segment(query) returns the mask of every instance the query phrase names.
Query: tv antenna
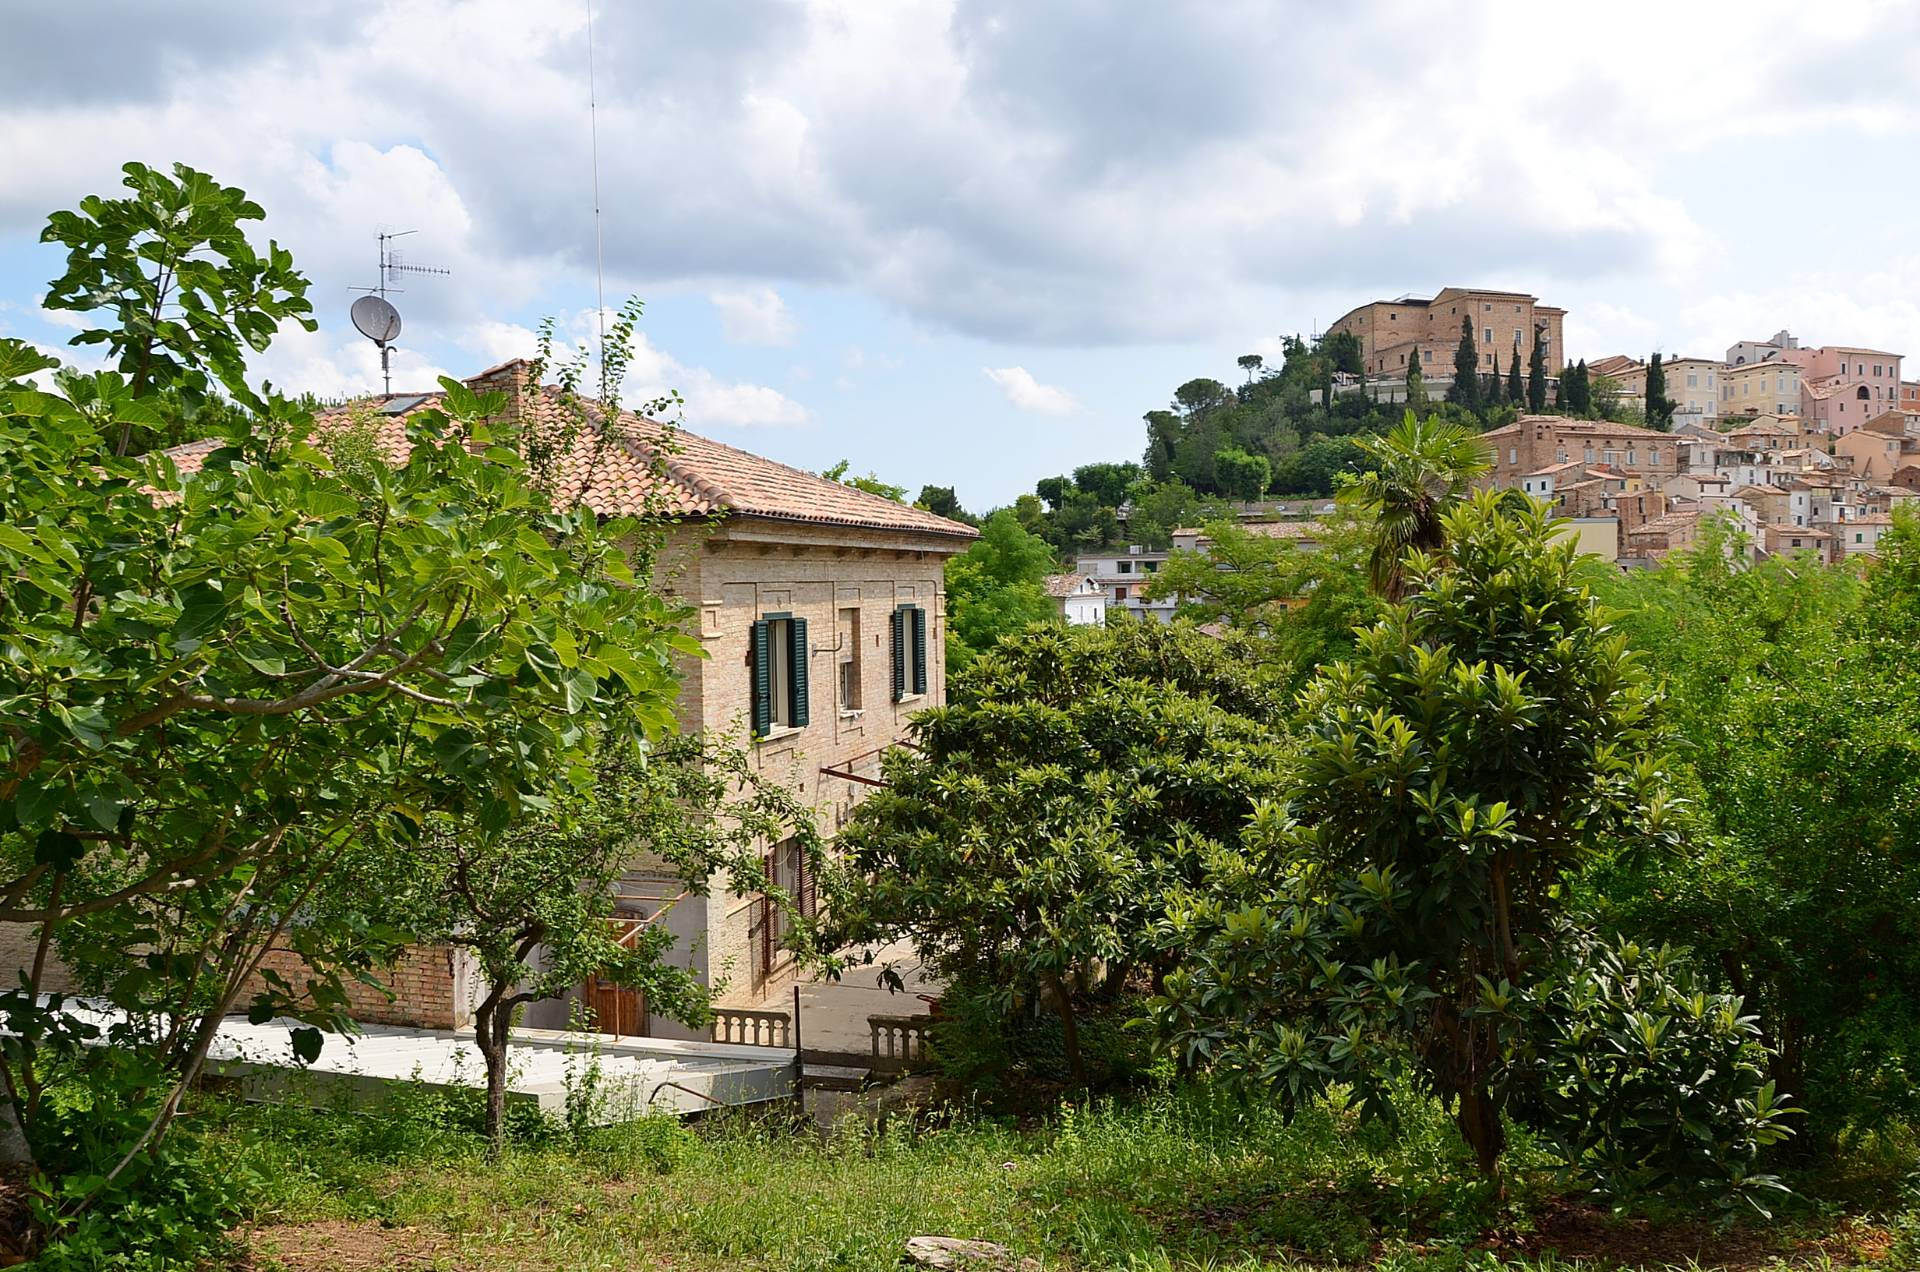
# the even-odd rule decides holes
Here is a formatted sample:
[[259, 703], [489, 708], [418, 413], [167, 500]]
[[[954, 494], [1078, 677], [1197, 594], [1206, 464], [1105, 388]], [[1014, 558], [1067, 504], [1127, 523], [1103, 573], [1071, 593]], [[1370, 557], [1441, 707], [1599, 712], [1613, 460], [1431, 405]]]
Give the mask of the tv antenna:
[[350, 309], [350, 318], [357, 330], [380, 348], [384, 395], [391, 397], [390, 350], [402, 327], [400, 313], [387, 298], [390, 293], [399, 294], [404, 290], [393, 285], [396, 276], [411, 275], [451, 276], [449, 269], [408, 263], [391, 245], [394, 239], [419, 232], [408, 230], [395, 232], [380, 231], [377, 236], [379, 251], [377, 282], [375, 286], [354, 289], [367, 293], [354, 301]]

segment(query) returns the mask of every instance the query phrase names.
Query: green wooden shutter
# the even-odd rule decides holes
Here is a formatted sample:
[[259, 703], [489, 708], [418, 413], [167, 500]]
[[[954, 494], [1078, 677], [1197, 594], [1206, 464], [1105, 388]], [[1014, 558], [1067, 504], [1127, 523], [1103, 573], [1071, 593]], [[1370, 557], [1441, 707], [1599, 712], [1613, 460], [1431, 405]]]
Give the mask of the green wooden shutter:
[[927, 656], [925, 610], [921, 607], [915, 606], [910, 609], [913, 638], [912, 691], [916, 694], [925, 694], [927, 690]]
[[809, 650], [806, 619], [794, 618], [789, 621], [791, 660], [790, 693], [791, 691], [790, 718], [793, 727], [805, 727], [809, 722], [809, 709], [810, 697], [808, 675]]
[[749, 661], [751, 674], [751, 722], [753, 736], [764, 737], [770, 730], [773, 712], [771, 680], [770, 622], [759, 620], [752, 624], [751, 631]]
[[890, 615], [891, 655], [891, 695], [893, 701], [898, 702], [904, 697], [907, 691], [906, 656], [905, 652], [906, 622], [904, 609], [896, 608]]

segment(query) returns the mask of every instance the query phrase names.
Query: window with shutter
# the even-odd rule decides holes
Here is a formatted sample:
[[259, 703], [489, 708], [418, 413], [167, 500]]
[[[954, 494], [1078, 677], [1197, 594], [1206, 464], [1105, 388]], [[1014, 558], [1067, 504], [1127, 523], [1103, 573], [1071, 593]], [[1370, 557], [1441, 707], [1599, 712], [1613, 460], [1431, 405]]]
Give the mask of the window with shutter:
[[773, 720], [770, 633], [770, 623], [763, 619], [752, 623], [750, 640], [749, 661], [752, 681], [751, 690], [752, 733], [757, 737], [765, 736], [769, 731]]
[[907, 694], [906, 623], [904, 608], [897, 608], [890, 614], [891, 696], [893, 701], [899, 702]]
[[923, 694], [927, 692], [927, 664], [925, 610], [917, 605], [910, 610], [912, 635], [912, 693]]
[[806, 619], [794, 618], [789, 621], [790, 647], [789, 651], [791, 674], [789, 678], [790, 696], [788, 724], [797, 728], [805, 727], [809, 722], [810, 694], [808, 676], [809, 651]]
[[806, 622], [785, 613], [770, 614], [753, 624], [749, 658], [752, 675], [752, 727], [755, 737], [765, 737], [780, 729], [803, 727], [807, 722], [808, 694], [807, 669], [808, 656]]

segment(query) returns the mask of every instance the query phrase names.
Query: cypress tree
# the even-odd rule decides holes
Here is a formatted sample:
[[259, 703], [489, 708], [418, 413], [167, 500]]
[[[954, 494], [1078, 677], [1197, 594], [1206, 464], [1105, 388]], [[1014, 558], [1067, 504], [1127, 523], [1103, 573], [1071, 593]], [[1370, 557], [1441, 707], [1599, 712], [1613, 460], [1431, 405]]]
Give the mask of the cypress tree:
[[1461, 338], [1454, 357], [1454, 380], [1446, 399], [1476, 412], [1481, 406], [1478, 353], [1474, 340], [1471, 317], [1463, 317]]
[[1575, 366], [1563, 373], [1561, 394], [1564, 407], [1571, 413], [1582, 418], [1591, 417], [1592, 405], [1590, 373], [1582, 358]]
[[1527, 390], [1522, 378], [1521, 365], [1521, 351], [1519, 339], [1516, 335], [1513, 347], [1506, 390], [1506, 400], [1517, 405], [1529, 402]]
[[1656, 351], [1652, 355], [1646, 371], [1644, 412], [1646, 427], [1663, 431], [1670, 431], [1676, 403], [1665, 395], [1665, 374], [1660, 353]]
[[1500, 373], [1497, 351], [1493, 355], [1492, 371], [1489, 377], [1487, 392], [1488, 405], [1495, 406], [1505, 405], [1507, 401], [1506, 382]]
[[1536, 327], [1529, 367], [1527, 396], [1530, 413], [1539, 414], [1545, 412], [1547, 401], [1547, 375], [1544, 346], [1540, 336], [1540, 329]]
[[1420, 349], [1416, 346], [1409, 350], [1406, 377], [1406, 405], [1409, 410], [1424, 414], [1428, 404], [1428, 400], [1420, 358]]

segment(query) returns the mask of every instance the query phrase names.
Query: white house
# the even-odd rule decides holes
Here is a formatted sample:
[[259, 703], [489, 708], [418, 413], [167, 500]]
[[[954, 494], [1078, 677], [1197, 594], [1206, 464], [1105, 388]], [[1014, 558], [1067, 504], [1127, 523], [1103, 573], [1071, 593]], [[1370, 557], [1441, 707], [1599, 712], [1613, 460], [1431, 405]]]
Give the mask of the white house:
[[1045, 581], [1046, 591], [1067, 625], [1090, 625], [1103, 626], [1106, 620], [1107, 592], [1093, 577], [1083, 573], [1064, 573], [1049, 576]]

